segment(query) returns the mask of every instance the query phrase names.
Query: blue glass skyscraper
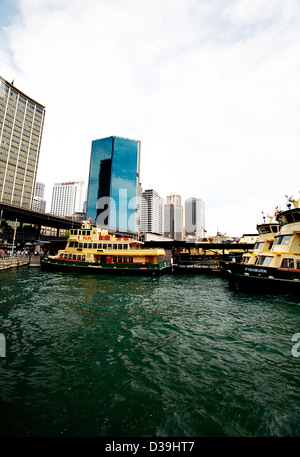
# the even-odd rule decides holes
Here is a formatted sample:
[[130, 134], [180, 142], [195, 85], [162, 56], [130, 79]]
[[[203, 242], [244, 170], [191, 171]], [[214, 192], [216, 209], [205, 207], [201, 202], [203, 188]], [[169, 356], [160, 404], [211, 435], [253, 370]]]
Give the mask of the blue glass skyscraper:
[[140, 185], [139, 181], [140, 169], [140, 141], [132, 140], [114, 136], [97, 140], [92, 142], [90, 165], [87, 205], [87, 218], [91, 218], [93, 224], [114, 231], [137, 232], [137, 210]]

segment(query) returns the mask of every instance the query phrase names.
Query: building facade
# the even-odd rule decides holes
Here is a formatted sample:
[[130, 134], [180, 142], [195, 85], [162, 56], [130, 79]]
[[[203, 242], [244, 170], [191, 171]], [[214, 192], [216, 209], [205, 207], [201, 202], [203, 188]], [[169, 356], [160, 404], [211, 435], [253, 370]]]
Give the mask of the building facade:
[[63, 217], [67, 216], [71, 217], [75, 213], [82, 213], [85, 199], [85, 185], [84, 181], [75, 182], [55, 183], [53, 187], [51, 205], [50, 213], [57, 216]]
[[171, 194], [166, 198], [164, 221], [164, 236], [176, 240], [183, 240], [183, 208], [181, 204], [181, 197], [177, 194]]
[[205, 223], [205, 214], [204, 203], [202, 199], [192, 197], [185, 201], [185, 237], [204, 237]]
[[46, 202], [44, 199], [45, 184], [44, 183], [36, 182], [35, 193], [32, 206], [32, 209], [39, 212], [45, 212], [46, 210]]
[[92, 142], [88, 188], [87, 209], [87, 218], [91, 218], [93, 224], [105, 228], [110, 231], [137, 232], [139, 229], [139, 210], [138, 205], [140, 197], [140, 151], [141, 145], [140, 141], [117, 137], [112, 136], [107, 138], [99, 139]]
[[141, 214], [141, 220], [140, 231], [143, 233], [150, 233], [162, 235], [164, 234], [164, 200], [159, 196], [157, 192], [152, 189], [148, 189], [142, 193]]
[[36, 182], [35, 191], [35, 197], [40, 197], [38, 198], [44, 199], [45, 188], [45, 184], [40, 182]]
[[36, 178], [41, 144], [45, 113], [45, 107], [20, 91], [13, 84], [8, 82], [0, 76], [0, 202], [11, 204], [30, 209], [32, 208], [35, 191]]

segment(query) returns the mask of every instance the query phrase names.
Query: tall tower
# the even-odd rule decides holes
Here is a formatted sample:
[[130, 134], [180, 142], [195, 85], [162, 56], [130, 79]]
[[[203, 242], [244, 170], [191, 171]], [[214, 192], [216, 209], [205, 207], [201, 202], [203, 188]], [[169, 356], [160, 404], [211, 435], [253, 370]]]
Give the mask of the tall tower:
[[183, 236], [183, 208], [181, 204], [181, 197], [176, 194], [171, 194], [167, 197], [165, 207], [164, 235], [175, 240], [182, 240]]
[[198, 236], [203, 237], [204, 235], [205, 222], [204, 207], [204, 203], [202, 199], [192, 197], [185, 201], [185, 236]]
[[45, 107], [20, 91], [13, 84], [8, 82], [0, 76], [0, 202], [11, 204], [31, 209], [33, 203], [42, 135], [45, 113]]
[[157, 192], [152, 189], [149, 189], [144, 191], [142, 195], [141, 216], [141, 225], [140, 230], [143, 234], [147, 232], [152, 233], [163, 235], [164, 231], [164, 200], [159, 196]]
[[90, 165], [87, 204], [87, 218], [91, 218], [93, 224], [107, 229], [111, 231], [136, 232], [139, 230], [138, 221], [138, 204], [140, 195], [140, 151], [141, 145], [140, 141], [117, 137], [112, 136], [107, 138], [96, 140], [92, 142]]

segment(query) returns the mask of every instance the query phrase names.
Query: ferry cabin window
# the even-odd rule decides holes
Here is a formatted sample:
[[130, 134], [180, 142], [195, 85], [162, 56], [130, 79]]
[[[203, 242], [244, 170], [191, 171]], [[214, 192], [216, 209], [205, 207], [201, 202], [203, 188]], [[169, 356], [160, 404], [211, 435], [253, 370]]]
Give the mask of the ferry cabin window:
[[284, 236], [282, 235], [280, 236], [275, 239], [274, 245], [285, 245], [289, 244], [290, 238], [291, 240], [291, 235], [286, 235]]
[[123, 246], [122, 244], [118, 244], [118, 249], [121, 250], [122, 250]]
[[107, 244], [104, 243], [103, 245], [103, 249], [107, 249]]
[[290, 258], [284, 258], [281, 263], [280, 269], [281, 268], [294, 269], [294, 259]]
[[126, 244], [124, 244], [123, 247], [123, 249], [128, 249], [128, 245]]
[[107, 247], [108, 249], [112, 249], [112, 244], [108, 244]]
[[300, 259], [299, 259], [295, 262], [297, 262], [297, 268], [296, 266], [297, 270], [300, 270]]
[[87, 243], [83, 243], [85, 244], [83, 245], [84, 249], [87, 249]]
[[283, 245], [285, 245], [289, 244], [290, 238], [291, 240], [291, 235], [286, 235], [288, 236], [284, 236], [282, 242]]
[[300, 222], [300, 213], [298, 212], [297, 212], [293, 214], [295, 222]]
[[74, 255], [72, 256], [73, 260], [76, 260], [76, 254], [72, 254]]
[[256, 260], [255, 264], [258, 265], [260, 265], [269, 266], [272, 259], [272, 256], [259, 256]]
[[89, 243], [88, 246], [89, 249], [92, 249], [92, 243]]
[[263, 263], [262, 264], [262, 265], [267, 266], [269, 266], [271, 262], [272, 258], [271, 256], [266, 256], [264, 259]]
[[267, 233], [271, 233], [271, 227], [265, 226], [267, 227], [263, 227], [260, 229], [260, 233], [263, 234]]
[[117, 249], [117, 244], [113, 244], [113, 249]]
[[93, 249], [97, 249], [97, 243], [93, 243]]
[[286, 214], [285, 216], [287, 223], [293, 223], [294, 221], [293, 215], [291, 212], [290, 214]]
[[101, 249], [102, 249], [102, 243], [98, 243], [98, 250]]
[[264, 242], [257, 242], [254, 247], [254, 249], [262, 249], [262, 248], [264, 244]]

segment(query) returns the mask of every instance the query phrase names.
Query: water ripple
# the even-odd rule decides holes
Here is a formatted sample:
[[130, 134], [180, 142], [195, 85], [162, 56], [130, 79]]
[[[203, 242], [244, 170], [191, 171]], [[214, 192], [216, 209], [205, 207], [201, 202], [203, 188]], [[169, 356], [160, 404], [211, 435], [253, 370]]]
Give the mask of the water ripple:
[[299, 420], [300, 416], [299, 390], [300, 360], [291, 356], [291, 336], [299, 331], [300, 306], [298, 299], [285, 297], [254, 296], [230, 291], [224, 281], [217, 277], [198, 276], [194, 277], [130, 278], [102, 277], [46, 273], [37, 269], [23, 269], [1, 272], [0, 332], [6, 336], [7, 353], [5, 358], [0, 359], [0, 436], [287, 436], [300, 436]]

